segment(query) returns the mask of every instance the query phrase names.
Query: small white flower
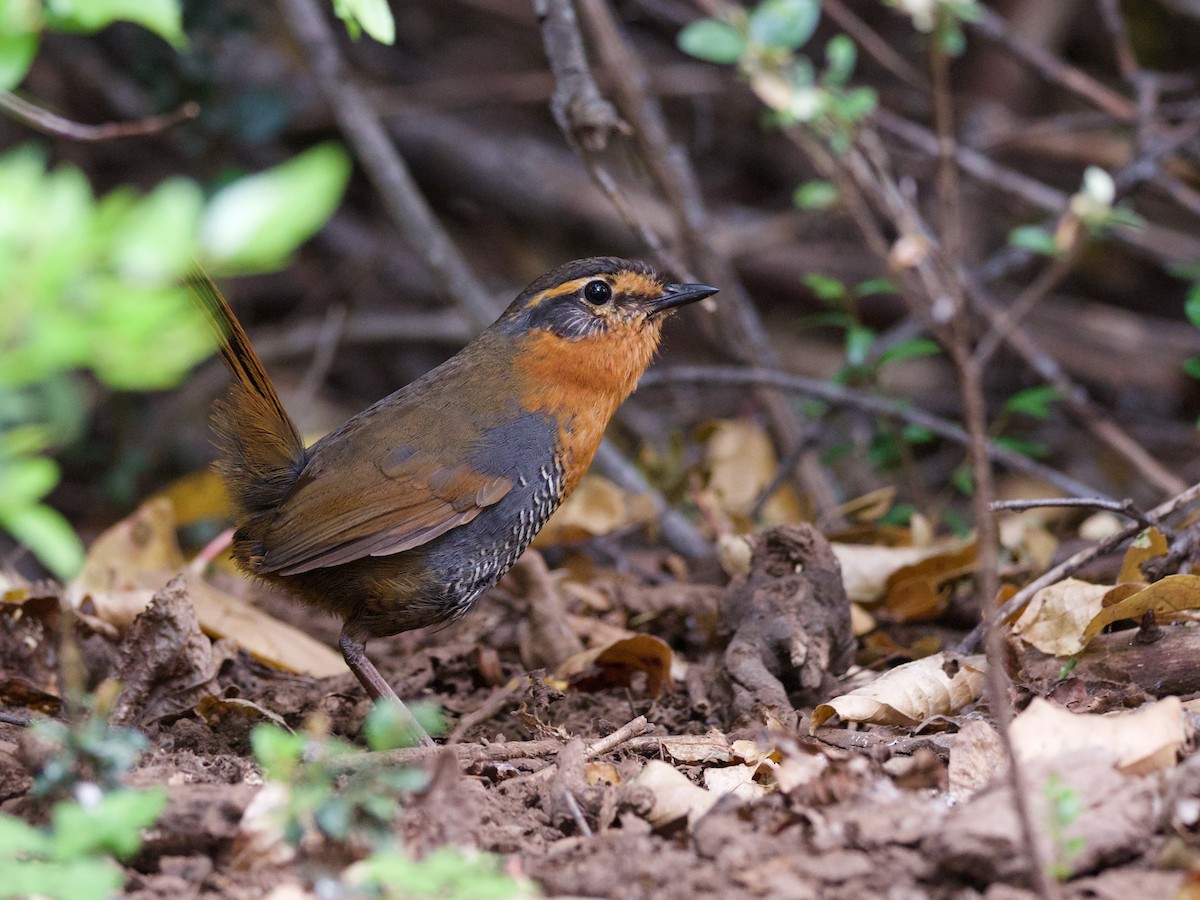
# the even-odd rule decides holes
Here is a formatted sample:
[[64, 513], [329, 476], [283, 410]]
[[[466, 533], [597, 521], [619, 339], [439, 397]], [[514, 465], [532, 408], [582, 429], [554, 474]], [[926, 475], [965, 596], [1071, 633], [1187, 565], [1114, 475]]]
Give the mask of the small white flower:
[[1087, 198], [1100, 205], [1110, 208], [1115, 198], [1115, 184], [1110, 174], [1105, 170], [1095, 166], [1090, 166], [1085, 169], [1083, 179], [1082, 192]]

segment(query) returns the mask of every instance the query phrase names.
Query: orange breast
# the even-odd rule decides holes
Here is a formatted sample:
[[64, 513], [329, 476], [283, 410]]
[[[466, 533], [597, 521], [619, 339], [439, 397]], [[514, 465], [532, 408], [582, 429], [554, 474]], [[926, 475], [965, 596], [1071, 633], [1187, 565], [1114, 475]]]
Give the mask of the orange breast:
[[520, 384], [520, 403], [526, 410], [550, 413], [559, 424], [559, 445], [564, 468], [564, 496], [572, 491], [589, 466], [612, 416], [619, 405], [633, 390], [657, 349], [661, 332], [661, 320], [654, 319], [632, 327], [598, 333], [576, 340], [565, 339], [547, 331], [536, 331], [520, 339], [514, 362]]

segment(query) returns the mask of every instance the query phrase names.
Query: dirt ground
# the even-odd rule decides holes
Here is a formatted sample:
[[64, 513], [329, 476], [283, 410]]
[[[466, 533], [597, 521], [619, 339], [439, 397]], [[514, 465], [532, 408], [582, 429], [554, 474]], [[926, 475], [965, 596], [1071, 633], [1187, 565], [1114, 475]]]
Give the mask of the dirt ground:
[[[624, 555], [624, 572], [595, 566], [588, 554], [551, 557], [571, 572], [589, 571], [584, 590], [539, 568], [505, 580], [467, 618], [443, 630], [375, 641], [369, 651], [402, 697], [441, 705], [457, 750], [403, 751], [429, 774], [427, 787], [396, 800], [405, 806], [398, 825], [408, 851], [422, 856], [445, 844], [500, 854], [507, 872], [528, 876], [545, 895], [566, 897], [1009, 898], [1032, 896], [1006, 778], [961, 777], [970, 766], [969, 727], [989, 718], [985, 701], [917, 728], [824, 727], [807, 736], [813, 701], [838, 688], [830, 673], [849, 664], [844, 593], [820, 571], [827, 547], [815, 532], [791, 528], [780, 542], [759, 541], [749, 575], [682, 574], [677, 563], [661, 554]], [[128, 781], [168, 788], [169, 806], [127, 869], [126, 897], [298, 896], [338, 860], [311, 842], [289, 860], [249, 848], [244, 815], [264, 782], [250, 749], [250, 728], [273, 717], [298, 730], [319, 717], [332, 733], [360, 744], [368, 702], [350, 674], [317, 679], [281, 672], [223, 641], [214, 645], [196, 630], [185, 588], [158, 592], [153, 611], [122, 638], [77, 623], [90, 684], [119, 674], [127, 685], [145, 674], [153, 689], [118, 699], [117, 711], [145, 731], [151, 745]], [[1062, 897], [1105, 898], [1185, 896], [1185, 870], [1194, 856], [1200, 811], [1200, 760], [1191, 754], [1164, 772], [1139, 778], [1119, 773], [1105, 754], [1079, 752], [1040, 763], [1025, 773], [1037, 785], [1056, 777], [1080, 804], [1044, 850], [1066, 862]], [[0, 616], [7, 706], [51, 707], [61, 618], [51, 603], [31, 598]], [[568, 643], [603, 644], [629, 629], [661, 638], [673, 649], [672, 674], [651, 697], [654, 664], [593, 665], [565, 678], [547, 675], [544, 658], [554, 627]], [[670, 791], [645, 780], [649, 771], [669, 766], [698, 786], [755, 754], [772, 754], [772, 777], [753, 776], [757, 787], [670, 812]], [[23, 728], [0, 725], [0, 810], [37, 822], [46, 812], [28, 793], [35, 763]], [[264, 608], [330, 642], [337, 626], [279, 598], [265, 597]], [[808, 686], [778, 650], [785, 644], [823, 662]], [[188, 644], [210, 654], [211, 678], [177, 663]], [[622, 743], [591, 758], [586, 746], [632, 723]], [[144, 652], [130, 652], [139, 631], [155, 635]], [[747, 634], [762, 665], [746, 665]], [[1075, 684], [1076, 702], [1098, 687]], [[191, 695], [180, 685], [199, 678], [205, 683]], [[1035, 818], [1045, 804], [1034, 790]]]

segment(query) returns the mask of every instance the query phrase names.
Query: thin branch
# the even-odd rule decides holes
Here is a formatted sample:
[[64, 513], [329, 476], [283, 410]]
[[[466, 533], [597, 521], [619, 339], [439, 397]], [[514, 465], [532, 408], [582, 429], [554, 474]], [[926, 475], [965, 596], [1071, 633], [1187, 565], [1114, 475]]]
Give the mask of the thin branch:
[[[1020, 611], [1038, 591], [1071, 575], [1093, 559], [1113, 549], [1142, 531], [1144, 526], [1139, 522], [1121, 529], [1089, 548], [1079, 551], [1025, 586], [997, 609], [994, 614], [997, 621], [1007, 621]], [[1146, 519], [1157, 521], [1165, 519], [1200, 499], [1200, 484], [1195, 484], [1146, 513]], [[956, 652], [972, 653], [978, 645], [981, 633], [978, 627], [965, 637], [956, 648]]]
[[1028, 66], [1046, 80], [1076, 94], [1120, 121], [1130, 123], [1136, 119], [1136, 109], [1133, 103], [1080, 70], [1066, 64], [1047, 51], [1012, 36], [1004, 19], [986, 7], [979, 5], [979, 19], [968, 23], [969, 27], [1008, 50], [1016, 59]]
[[604, 149], [614, 131], [628, 131], [628, 126], [622, 122], [615, 109], [602, 95], [591, 77], [573, 5], [567, 0], [534, 0], [534, 8], [554, 77], [555, 87], [550, 102], [551, 111], [561, 131], [572, 141], [588, 152], [598, 152]]
[[[834, 383], [773, 370], [707, 366], [674, 366], [653, 370], [642, 378], [642, 388], [674, 384], [715, 384], [733, 386], [765, 386], [815, 397], [838, 406], [845, 406], [915, 424], [939, 436], [964, 446], [969, 446], [970, 438], [960, 426], [924, 411], [895, 401], [862, 393]], [[1073, 496], [1098, 496], [1097, 490], [1030, 458], [990, 443], [987, 449], [989, 458], [1014, 470], [1023, 472], [1051, 483]]]
[[129, 137], [153, 135], [197, 117], [200, 112], [200, 106], [190, 100], [171, 113], [152, 116], [134, 121], [98, 124], [79, 123], [62, 117], [24, 99], [11, 92], [0, 92], [0, 110], [16, 120], [38, 131], [51, 136], [84, 142], [100, 142]]
[[1090, 498], [1053, 498], [1042, 498], [996, 501], [991, 504], [991, 511], [1020, 511], [1038, 508], [1083, 508], [1109, 511], [1129, 518], [1147, 528], [1156, 527], [1170, 540], [1173, 533], [1134, 504], [1132, 500], [1127, 498], [1119, 501], [1096, 497]]
[[285, 20], [306, 55], [318, 85], [338, 123], [379, 192], [386, 209], [412, 247], [420, 249], [423, 259], [442, 287], [479, 330], [491, 324], [498, 310], [489, 293], [484, 289], [439, 223], [362, 89], [353, 81], [342, 60], [333, 31], [315, 0], [278, 0]]

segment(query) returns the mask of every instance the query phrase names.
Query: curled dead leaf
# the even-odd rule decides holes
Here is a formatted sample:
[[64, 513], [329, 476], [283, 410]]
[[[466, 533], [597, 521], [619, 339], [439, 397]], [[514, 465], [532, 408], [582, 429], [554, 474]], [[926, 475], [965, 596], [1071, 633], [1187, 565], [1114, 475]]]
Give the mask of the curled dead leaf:
[[817, 706], [812, 715], [809, 728], [810, 734], [835, 716], [845, 721], [893, 725], [916, 724], [934, 715], [952, 715], [979, 697], [984, 681], [983, 656], [975, 656], [954, 660], [942, 652], [883, 672], [875, 681]]
[[580, 691], [591, 692], [617, 687], [630, 687], [638, 673], [645, 675], [645, 691], [648, 696], [656, 696], [670, 676], [673, 656], [670, 646], [655, 636], [638, 634], [617, 641], [602, 648], [585, 651], [568, 658], [557, 668], [554, 678], [564, 682], [567, 688]]
[[[1115, 622], [1128, 619], [1138, 620], [1148, 612], [1160, 616], [1168, 615], [1186, 610], [1200, 609], [1200, 576], [1189, 574], [1167, 576], [1159, 581], [1122, 598], [1098, 611], [1082, 631], [1081, 642], [1084, 647], [1106, 627]], [[1128, 588], [1125, 584], [1118, 588]]]
[[1056, 656], [1079, 654], [1085, 644], [1082, 638], [1085, 629], [1101, 610], [1104, 597], [1111, 587], [1069, 578], [1046, 587], [1036, 593], [1013, 626], [1014, 633], [1027, 643], [1044, 653]]
[[831, 543], [832, 549], [840, 564], [847, 595], [851, 601], [867, 604], [875, 603], [885, 595], [890, 577], [901, 568], [915, 565], [928, 558], [960, 548], [962, 543], [954, 544], [942, 542], [928, 546], [881, 546], [861, 544]]
[[1115, 756], [1118, 769], [1129, 775], [1145, 775], [1174, 765], [1187, 736], [1185, 713], [1179, 697], [1170, 696], [1136, 710], [1102, 715], [1072, 713], [1041, 698], [1035, 698], [1023, 712], [1012, 721], [1010, 733], [1016, 755], [1026, 760], [1055, 756], [1087, 748], [1099, 748]]
[[963, 547], [930, 556], [914, 564], [903, 566], [888, 577], [884, 605], [893, 621], [927, 621], [937, 618], [949, 605], [949, 586], [958, 579], [974, 571], [977, 554], [976, 544], [972, 543]]
[[684, 818], [688, 819], [689, 827], [711, 809], [719, 797], [717, 794], [695, 784], [671, 765], [660, 760], [650, 760], [631, 783], [649, 789], [655, 801], [646, 818], [654, 827], [662, 827]]
[[1169, 553], [1169, 544], [1159, 529], [1151, 527], [1145, 530], [1136, 537], [1131, 542], [1123, 558], [1121, 569], [1116, 583], [1146, 582], [1148, 580], [1141, 567], [1145, 563], [1151, 560], [1164, 557]]

